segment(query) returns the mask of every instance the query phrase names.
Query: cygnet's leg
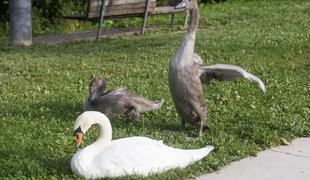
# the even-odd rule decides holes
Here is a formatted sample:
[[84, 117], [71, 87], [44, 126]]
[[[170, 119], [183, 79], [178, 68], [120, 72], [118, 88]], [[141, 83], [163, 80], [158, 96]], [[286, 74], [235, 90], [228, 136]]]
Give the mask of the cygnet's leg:
[[202, 132], [207, 129], [211, 129], [210, 128], [208, 125], [207, 121], [203, 121], [203, 120], [199, 122], [198, 121], [197, 126], [199, 130], [199, 137], [203, 136], [202, 135]]
[[181, 123], [180, 130], [181, 131], [185, 130], [185, 121], [181, 119]]
[[190, 143], [192, 143], [195, 139], [199, 139], [202, 135], [202, 134], [205, 129], [209, 129], [208, 124], [203, 121], [199, 121], [201, 122], [197, 122], [196, 126], [197, 126], [199, 130], [199, 134], [197, 138], [197, 136], [195, 137], [186, 137], [185, 140]]
[[134, 106], [130, 106], [126, 108], [128, 109], [127, 112], [124, 114], [131, 120], [135, 120], [139, 121], [140, 117], [140, 114]]
[[133, 112], [132, 118], [137, 121], [141, 120], [140, 119], [140, 114], [137, 110], [136, 112], [136, 108]]
[[202, 135], [202, 134], [204, 127], [204, 122], [202, 119], [200, 122], [199, 133], [199, 137], [203, 136]]

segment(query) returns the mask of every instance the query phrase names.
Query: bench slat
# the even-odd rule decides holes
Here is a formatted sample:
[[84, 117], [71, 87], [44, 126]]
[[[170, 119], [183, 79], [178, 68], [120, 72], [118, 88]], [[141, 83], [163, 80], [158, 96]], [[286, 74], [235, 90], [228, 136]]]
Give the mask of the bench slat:
[[[105, 5], [108, 6], [120, 5], [129, 4], [136, 4], [138, 3], [145, 4], [145, 0], [108, 0], [110, 1], [105, 1]], [[89, 0], [90, 6], [101, 6], [101, 0]], [[151, 2], [155, 2], [156, 4], [156, 0], [149, 0], [150, 4]]]
[[155, 7], [154, 11], [150, 12], [150, 15], [154, 15], [167, 14], [175, 13], [179, 12], [183, 12], [186, 10], [182, 8], [183, 9], [175, 9], [175, 7], [173, 6], [163, 6], [161, 7]]
[[[140, 14], [145, 12], [145, 10], [146, 0], [110, 0], [105, 3], [106, 4], [104, 16], [128, 15], [131, 14]], [[101, 0], [89, 0], [89, 4], [87, 12], [87, 18], [95, 18], [100, 16], [101, 6]], [[148, 11], [152, 13], [155, 9], [156, 5], [156, 1], [154, 0], [149, 0], [149, 6]]]
[[[145, 8], [145, 4], [139, 3], [131, 3], [133, 4], [120, 5], [106, 6], [106, 11], [116, 10], [131, 9]], [[101, 10], [101, 6], [90, 6], [89, 11], [90, 12], [96, 11], [100, 11]], [[149, 5], [149, 10], [151, 7], [151, 9], [153, 8], [154, 9], [156, 5], [156, 2], [150, 2]]]
[[[121, 15], [138, 14], [143, 14], [145, 10], [145, 8], [138, 8], [136, 9], [127, 9], [111, 10], [106, 10], [104, 16], [108, 16]], [[99, 17], [100, 15], [100, 11], [93, 11], [88, 13], [88, 18], [90, 18]], [[155, 9], [156, 8], [151, 8], [148, 10], [154, 11]]]

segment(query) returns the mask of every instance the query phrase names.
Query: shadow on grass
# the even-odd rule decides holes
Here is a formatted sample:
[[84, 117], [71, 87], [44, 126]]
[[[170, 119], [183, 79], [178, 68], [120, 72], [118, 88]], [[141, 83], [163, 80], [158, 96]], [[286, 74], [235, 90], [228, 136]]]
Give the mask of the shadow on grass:
[[0, 151], [1, 156], [0, 165], [0, 171], [2, 177], [18, 177], [21, 175], [30, 177], [43, 176], [47, 175], [54, 176], [54, 175], [59, 176], [59, 175], [64, 176], [71, 176], [73, 175], [70, 169], [70, 161], [71, 157], [67, 157], [63, 158], [56, 157], [58, 154], [53, 154], [46, 152], [49, 150], [41, 151], [43, 147], [38, 147], [30, 144], [26, 146], [21, 144], [15, 144], [14, 149], [7, 147], [2, 148]]
[[33, 120], [38, 119], [46, 119], [46, 120], [50, 119], [63, 120], [72, 120], [78, 116], [83, 110], [82, 108], [82, 104], [73, 102], [61, 101], [63, 102], [49, 101], [50, 102], [44, 101], [46, 102], [34, 103], [30, 105], [25, 106], [18, 103], [12, 103], [6, 106], [6, 108], [1, 112], [4, 114], [10, 114], [14, 117], [15, 116], [22, 117]]
[[[129, 54], [136, 53], [138, 49], [144, 49], [148, 47], [152, 47], [153, 49], [157, 47], [168, 46], [171, 41], [168, 41], [168, 37], [164, 42], [163, 39], [145, 36], [146, 37], [137, 37], [133, 36], [127, 39], [125, 38], [104, 38], [97, 41], [89, 41], [87, 40], [75, 42], [70, 42], [63, 44], [55, 46], [56, 45], [39, 44], [35, 44], [28, 48], [19, 48], [7, 46], [0, 46], [0, 50], [6, 53], [11, 53], [13, 49], [17, 53], [28, 53], [43, 57], [53, 57], [62, 56], [63, 54], [80, 57], [84, 57], [85, 55], [89, 56], [91, 54], [104, 54], [108, 52], [116, 52]], [[175, 35], [173, 34], [168, 34], [169, 38]], [[41, 48], [45, 48], [44, 52]]]

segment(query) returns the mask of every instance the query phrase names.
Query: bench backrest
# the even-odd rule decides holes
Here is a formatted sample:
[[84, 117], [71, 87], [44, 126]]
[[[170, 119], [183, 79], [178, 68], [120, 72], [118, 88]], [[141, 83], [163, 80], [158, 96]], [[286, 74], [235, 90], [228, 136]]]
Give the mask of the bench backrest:
[[[129, 15], [142, 14], [145, 12], [146, 0], [105, 0], [105, 11], [104, 16], [114, 16]], [[95, 18], [100, 16], [101, 2], [103, 1], [99, 0], [88, 0], [87, 14], [87, 18]], [[155, 9], [156, 3], [156, 0], [149, 0], [149, 6], [148, 10], [151, 14]]]

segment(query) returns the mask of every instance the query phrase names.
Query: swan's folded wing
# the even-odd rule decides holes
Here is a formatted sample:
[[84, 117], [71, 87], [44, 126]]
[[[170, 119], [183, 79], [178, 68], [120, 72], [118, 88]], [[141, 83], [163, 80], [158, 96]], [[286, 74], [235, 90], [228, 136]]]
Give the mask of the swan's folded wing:
[[240, 67], [232, 65], [222, 64], [218, 64], [214, 65], [206, 66], [200, 68], [199, 73], [200, 79], [202, 83], [207, 84], [212, 80], [232, 80], [240, 78], [245, 78], [251, 80], [254, 84], [258, 85], [263, 92], [267, 91], [266, 90], [264, 83], [257, 77], [250, 73], [249, 73]]
[[106, 176], [111, 177], [115, 177], [127, 175], [138, 174], [147, 176], [151, 174], [165, 171], [169, 169], [178, 168], [183, 168], [190, 164], [203, 158], [209, 154], [213, 150], [213, 146], [207, 146], [203, 148], [197, 149], [180, 149], [172, 147], [167, 146], [161, 141], [156, 140], [145, 137], [128, 137], [130, 138], [125, 138], [114, 140], [101, 152], [93, 158], [98, 168], [100, 172], [106, 172]]

